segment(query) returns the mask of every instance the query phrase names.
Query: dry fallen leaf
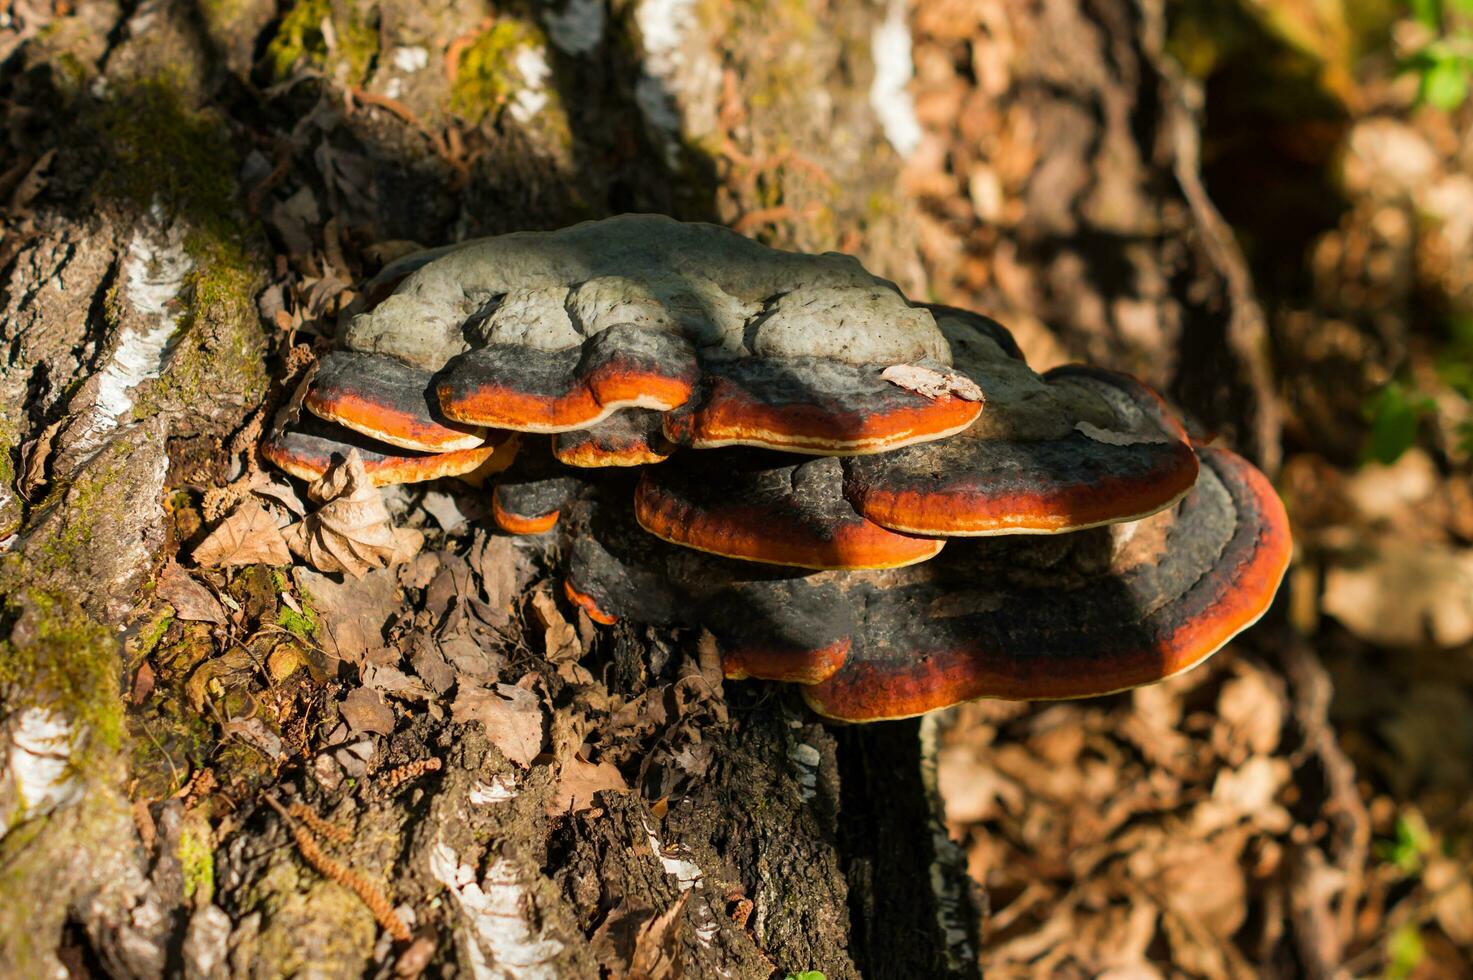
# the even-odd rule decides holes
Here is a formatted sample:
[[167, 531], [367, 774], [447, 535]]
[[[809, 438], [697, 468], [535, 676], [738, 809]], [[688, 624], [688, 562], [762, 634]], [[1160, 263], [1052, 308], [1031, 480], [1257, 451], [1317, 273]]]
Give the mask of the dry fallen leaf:
[[663, 913], [657, 915], [647, 907], [633, 905], [626, 899], [613, 909], [591, 937], [591, 944], [600, 964], [616, 977], [641, 978], [645, 980], [670, 980], [680, 975], [680, 963], [677, 958], [681, 935], [681, 915], [692, 893], [688, 889]]
[[387, 735], [392, 733], [395, 722], [395, 714], [377, 691], [366, 688], [357, 688], [349, 693], [339, 705], [340, 714], [353, 734], [372, 733]]
[[16, 487], [21, 497], [26, 500], [34, 500], [37, 496], [37, 490], [46, 484], [46, 465], [52, 452], [56, 435], [64, 424], [64, 420], [59, 420], [50, 424], [35, 438], [22, 445], [20, 450], [21, 464], [21, 472]]
[[416, 555], [424, 542], [420, 531], [393, 527], [379, 491], [368, 479], [358, 452], [351, 449], [346, 459], [334, 464], [309, 489], [309, 497], [323, 505], [286, 530], [285, 538], [292, 551], [322, 572], [342, 572], [359, 579], [370, 570], [407, 561]]
[[220, 625], [228, 622], [224, 607], [210, 590], [193, 578], [177, 563], [169, 561], [158, 576], [157, 594], [174, 608], [176, 617], [181, 620], [204, 622]]
[[305, 515], [306, 508], [294, 489], [288, 484], [272, 480], [251, 487], [252, 492], [280, 504], [288, 511], [298, 517]]
[[1326, 572], [1322, 608], [1359, 638], [1381, 646], [1414, 648], [1429, 642], [1447, 650], [1473, 641], [1473, 550], [1383, 537], [1365, 540], [1354, 554], [1335, 558]]
[[881, 375], [882, 379], [899, 387], [932, 399], [951, 395], [967, 401], [982, 402], [984, 398], [983, 392], [977, 384], [965, 375], [954, 371], [942, 371], [911, 364], [903, 364], [886, 367]]
[[608, 762], [590, 763], [575, 755], [563, 760], [559, 781], [552, 795], [548, 798], [546, 813], [554, 816], [571, 812], [575, 813], [592, 808], [594, 795], [602, 791], [627, 792], [628, 785], [616, 766]]
[[234, 508], [193, 552], [192, 559], [202, 567], [218, 567], [262, 563], [272, 565], [290, 564], [291, 557], [287, 544], [270, 513], [255, 498], [247, 498]]
[[541, 750], [544, 728], [544, 716], [536, 695], [525, 689], [506, 684], [496, 684], [495, 689], [461, 686], [451, 708], [452, 718], [457, 722], [480, 721], [491, 740], [509, 760], [527, 767]]
[[314, 636], [324, 652], [333, 657], [355, 663], [363, 662], [369, 651], [383, 645], [383, 632], [390, 619], [401, 606], [395, 572], [378, 569], [353, 582], [338, 582], [326, 576], [300, 566], [293, 570], [293, 578], [298, 588], [308, 599], [317, 616], [318, 628]]
[[488, 535], [483, 531], [478, 533], [470, 555], [473, 568], [480, 577], [487, 604], [504, 623], [510, 620], [513, 600], [523, 591], [531, 567], [525, 557], [519, 554], [512, 537], [504, 535]]
[[532, 610], [543, 629], [546, 658], [553, 663], [579, 660], [584, 652], [575, 630], [560, 613], [549, 590], [544, 586], [533, 593], [531, 599]]

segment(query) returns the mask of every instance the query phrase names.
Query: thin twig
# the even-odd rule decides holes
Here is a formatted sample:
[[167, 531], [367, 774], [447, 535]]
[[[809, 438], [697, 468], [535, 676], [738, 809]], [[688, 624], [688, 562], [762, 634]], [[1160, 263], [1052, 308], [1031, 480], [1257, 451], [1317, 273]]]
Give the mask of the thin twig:
[[276, 810], [286, 824], [304, 860], [326, 878], [350, 890], [361, 899], [381, 926], [397, 941], [407, 943], [412, 940], [412, 933], [395, 911], [390, 901], [378, 887], [354, 871], [323, 853], [311, 831], [296, 821], [290, 812], [272, 797], [264, 796], [265, 801]]

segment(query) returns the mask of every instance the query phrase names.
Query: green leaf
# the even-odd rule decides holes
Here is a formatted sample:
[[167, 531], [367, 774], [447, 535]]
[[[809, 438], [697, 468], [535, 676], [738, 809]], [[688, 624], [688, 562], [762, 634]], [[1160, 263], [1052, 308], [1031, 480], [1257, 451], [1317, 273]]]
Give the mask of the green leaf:
[[1397, 817], [1393, 838], [1379, 840], [1374, 848], [1380, 859], [1393, 865], [1407, 877], [1417, 875], [1422, 869], [1425, 856], [1431, 853], [1435, 844], [1430, 831], [1422, 815], [1415, 811], [1407, 811]]
[[1435, 30], [1440, 27], [1442, 9], [1440, 0], [1411, 0], [1411, 7], [1414, 18], [1425, 26]]
[[1473, 421], [1460, 423], [1456, 430], [1458, 438], [1457, 445], [1458, 451], [1464, 454], [1473, 455]]
[[1399, 928], [1387, 938], [1387, 964], [1386, 977], [1396, 980], [1410, 977], [1425, 957], [1425, 947], [1418, 928], [1413, 924], [1408, 924]]
[[1370, 427], [1363, 455], [1367, 458], [1388, 465], [1395, 462], [1415, 442], [1421, 417], [1427, 410], [1427, 399], [1411, 397], [1402, 385], [1393, 381], [1372, 397], [1367, 406]]
[[784, 980], [826, 980], [825, 975], [819, 971], [804, 971], [796, 974], [789, 973]]
[[1468, 70], [1461, 58], [1447, 57], [1436, 62], [1424, 72], [1421, 82], [1420, 97], [1423, 102], [1444, 111], [1451, 111], [1461, 106], [1468, 94]]
[[1452, 9], [1459, 14], [1467, 16], [1473, 16], [1473, 0], [1446, 0]]
[[1447, 324], [1449, 339], [1452, 346], [1473, 354], [1473, 314], [1465, 313], [1457, 313], [1448, 317]]

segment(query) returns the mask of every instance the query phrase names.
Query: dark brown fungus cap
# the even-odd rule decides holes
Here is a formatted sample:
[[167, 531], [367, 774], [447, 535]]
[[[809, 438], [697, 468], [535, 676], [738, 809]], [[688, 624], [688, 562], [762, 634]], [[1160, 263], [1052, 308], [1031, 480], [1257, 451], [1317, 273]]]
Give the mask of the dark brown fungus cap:
[[810, 357], [785, 360], [753, 358], [704, 365], [702, 396], [692, 410], [666, 416], [666, 435], [672, 443], [700, 448], [752, 446], [812, 455], [836, 456], [869, 454], [945, 438], [966, 429], [983, 409], [980, 402], [947, 394], [932, 398], [901, 388], [882, 379], [882, 368]]
[[[853, 579], [847, 586], [853, 607], [863, 611], [856, 644], [842, 667], [823, 683], [805, 688], [805, 698], [819, 714], [852, 722], [910, 716], [976, 698], [1049, 699], [1100, 695], [1162, 680], [1195, 666], [1268, 609], [1289, 561], [1292, 546], [1286, 513], [1266, 478], [1246, 461], [1224, 450], [1201, 449], [1204, 468], [1197, 487], [1174, 508], [1138, 522], [1052, 540], [1071, 553], [1046, 569], [1036, 564], [1048, 551], [1016, 538], [952, 548], [941, 559], [915, 569]], [[1032, 568], [1014, 559], [1032, 556]]]
[[886, 527], [907, 533], [955, 536], [1056, 533], [1138, 518], [1168, 507], [1194, 484], [1199, 466], [1182, 427], [1150, 389], [1125, 375], [1085, 368], [1060, 368], [1040, 377], [1004, 352], [990, 336], [946, 321], [957, 365], [987, 393], [987, 408], [971, 428], [948, 440], [845, 461], [845, 494], [861, 514]]
[[870, 721], [904, 717], [983, 697], [1031, 700], [1093, 696], [1162, 680], [1196, 665], [1261, 616], [1271, 602], [1290, 558], [1291, 542], [1285, 510], [1265, 478], [1247, 462], [1223, 449], [1202, 448], [1202, 479], [1176, 506], [1139, 521], [1043, 539], [1015, 536], [955, 543], [932, 562], [882, 571], [789, 572], [670, 547], [652, 538], [631, 537], [626, 521], [611, 519], [579, 529], [568, 585], [606, 615], [647, 622], [706, 626], [716, 635], [727, 676], [767, 678], [805, 684], [804, 695], [817, 712], [837, 720]]
[[387, 356], [335, 350], [321, 358], [316, 375], [303, 403], [313, 414], [396, 447], [434, 453], [473, 449], [487, 441], [484, 429], [450, 421], [441, 413], [433, 391], [431, 373]]
[[605, 500], [604, 506], [584, 508], [574, 535], [564, 591], [574, 603], [588, 610], [595, 621], [607, 623], [626, 619], [649, 625], [665, 626], [686, 621], [681, 616], [689, 611], [680, 589], [668, 576], [669, 556], [673, 549], [643, 533], [628, 517], [627, 510]]
[[492, 492], [492, 515], [498, 527], [511, 534], [524, 535], [540, 534], [553, 528], [558, 522], [562, 512], [583, 490], [584, 484], [577, 475], [552, 459], [546, 439], [524, 444], [516, 466], [498, 478]]
[[614, 625], [621, 620], [617, 613], [608, 610], [599, 604], [597, 597], [579, 591], [571, 579], [564, 579], [564, 592], [567, 599], [574, 605], [582, 609], [592, 621], [602, 625]]
[[552, 437], [553, 456], [565, 465], [583, 468], [616, 467], [629, 467], [663, 462], [673, 450], [662, 434], [661, 414], [650, 410], [630, 409], [616, 414], [585, 429], [559, 433]]
[[842, 495], [840, 461], [826, 457], [795, 464], [791, 458], [745, 449], [683, 457], [671, 465], [644, 470], [635, 493], [635, 513], [641, 527], [667, 541], [713, 554], [771, 564], [817, 569], [891, 568], [927, 560], [941, 551], [944, 541], [894, 533], [857, 514]]
[[698, 374], [693, 347], [681, 337], [621, 324], [604, 329], [583, 345], [549, 352], [518, 344], [496, 344], [471, 350], [451, 361], [438, 383], [438, 397], [446, 415], [461, 421], [531, 432], [562, 432], [594, 425], [623, 407], [669, 411], [690, 399]]
[[767, 581], [734, 583], [708, 596], [699, 606], [703, 622], [716, 636], [725, 676], [732, 679], [756, 678], [808, 685], [816, 684], [834, 675], [848, 659], [857, 629], [855, 612], [835, 582], [810, 583], [800, 579], [776, 579]]
[[565, 589], [569, 597], [602, 623], [624, 619], [647, 624], [705, 626], [717, 635], [726, 675], [733, 678], [751, 677], [809, 684], [830, 676], [842, 663], [851, 643], [855, 619], [844, 595], [833, 586], [811, 585], [804, 575], [687, 551], [650, 537], [629, 521], [624, 507], [606, 501], [593, 519], [577, 529]]
[[376, 442], [360, 434], [304, 414], [298, 422], [275, 429], [262, 440], [261, 454], [268, 462], [291, 475], [309, 481], [320, 478], [335, 459], [345, 457], [350, 449], [358, 449], [370, 480], [377, 486], [420, 482], [448, 476], [462, 476], [478, 472], [493, 472], [509, 466], [517, 453], [517, 440], [508, 433], [497, 433], [493, 440], [475, 448], [439, 453], [423, 453], [402, 450]]
[[555, 477], [532, 480], [518, 479], [498, 481], [493, 489], [492, 502], [493, 517], [499, 527], [508, 533], [520, 535], [540, 534], [553, 528], [559, 520], [561, 509], [577, 491], [576, 480]]

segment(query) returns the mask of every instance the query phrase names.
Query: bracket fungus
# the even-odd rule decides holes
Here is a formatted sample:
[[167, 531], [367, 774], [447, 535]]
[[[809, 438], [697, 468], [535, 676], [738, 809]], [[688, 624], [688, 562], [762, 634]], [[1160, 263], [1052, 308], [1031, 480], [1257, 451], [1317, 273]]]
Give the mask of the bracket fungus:
[[388, 268], [365, 291], [377, 304], [352, 319], [300, 401], [264, 442], [265, 458], [297, 477], [318, 476], [332, 455], [357, 446], [376, 484], [502, 471], [491, 492], [493, 520], [508, 534], [559, 532], [567, 559], [564, 594], [594, 621], [708, 628], [717, 639], [726, 675], [794, 682], [819, 714], [852, 722], [904, 717], [980, 697], [1036, 699], [1091, 696], [1161, 680], [1198, 663], [1268, 609], [1291, 553], [1287, 517], [1264, 476], [1230, 451], [1196, 444], [1162, 400], [1134, 378], [1081, 365], [1034, 373], [1004, 326], [969, 311], [914, 303], [846, 256], [781, 253], [720, 228], [649, 216], [624, 216], [548, 233], [518, 233], [438, 250]]

